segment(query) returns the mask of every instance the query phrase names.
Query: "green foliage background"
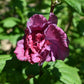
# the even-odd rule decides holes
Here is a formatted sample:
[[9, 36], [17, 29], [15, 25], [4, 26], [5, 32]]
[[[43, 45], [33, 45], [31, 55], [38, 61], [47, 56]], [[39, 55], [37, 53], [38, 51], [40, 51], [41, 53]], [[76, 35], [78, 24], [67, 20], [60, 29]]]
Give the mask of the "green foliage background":
[[84, 84], [84, 0], [61, 0], [61, 2], [60, 4], [55, 6], [54, 12], [55, 14], [58, 18], [58, 26], [62, 28], [67, 34], [70, 42], [69, 49], [70, 47], [70, 52], [69, 57], [64, 60], [65, 61], [57, 60], [55, 61], [57, 62], [48, 62], [50, 63], [44, 62], [42, 68], [43, 73], [42, 76], [39, 76], [40, 70], [40, 66], [39, 68], [38, 64], [31, 65], [30, 63], [26, 62], [22, 62], [18, 60], [17, 59], [14, 53], [13, 53], [17, 42], [20, 38], [21, 39], [24, 34], [24, 31], [26, 27], [27, 20], [34, 14], [42, 14], [48, 19], [50, 11], [50, 7], [51, 1], [49, 0], [0, 0], [0, 84]]

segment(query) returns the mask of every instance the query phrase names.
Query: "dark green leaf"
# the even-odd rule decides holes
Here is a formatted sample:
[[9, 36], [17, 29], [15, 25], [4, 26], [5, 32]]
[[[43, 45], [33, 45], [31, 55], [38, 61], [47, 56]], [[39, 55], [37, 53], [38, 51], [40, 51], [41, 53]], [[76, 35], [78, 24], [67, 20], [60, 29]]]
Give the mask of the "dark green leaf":
[[6, 61], [11, 59], [12, 57], [9, 56], [11, 55], [0, 55], [0, 74], [3, 69], [6, 63]]
[[[43, 82], [44, 81], [43, 84], [47, 78], [47, 80], [50, 80], [48, 82], [51, 82], [49, 84], [56, 84], [57, 83], [57, 81], [61, 81], [61, 83], [63, 82], [63, 84], [81, 84], [81, 81], [78, 72], [79, 70], [77, 68], [69, 66], [62, 61], [60, 60], [57, 60], [57, 62], [49, 62], [47, 66], [44, 67], [47, 68], [47, 70], [45, 70], [45, 72], [42, 77], [44, 77], [45, 75], [46, 79], [45, 80], [43, 80], [43, 78], [41, 78]], [[52, 80], [53, 79], [53, 81]], [[54, 80], [55, 79], [55, 80]], [[53, 82], [53, 83], [52, 83]]]
[[26, 74], [29, 75], [35, 76], [35, 75], [39, 74], [39, 66], [36, 64], [32, 64], [34, 65], [29, 64], [25, 71], [26, 71]]
[[84, 36], [84, 20], [81, 20], [77, 26], [78, 32], [82, 35]]

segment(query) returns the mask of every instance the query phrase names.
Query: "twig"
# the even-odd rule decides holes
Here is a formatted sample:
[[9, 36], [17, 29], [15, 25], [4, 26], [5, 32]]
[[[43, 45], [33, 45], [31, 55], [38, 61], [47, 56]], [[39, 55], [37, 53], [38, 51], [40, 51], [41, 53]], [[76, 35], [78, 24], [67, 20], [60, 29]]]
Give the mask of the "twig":
[[61, 3], [61, 1], [55, 0], [56, 1], [51, 0], [51, 7], [50, 12], [53, 12], [55, 7], [55, 5], [57, 5]]
[[53, 12], [54, 11], [55, 3], [54, 5], [53, 0], [51, 0], [51, 7], [50, 12]]
[[64, 30], [66, 33], [67, 33], [70, 28], [73, 18], [73, 14], [71, 10], [69, 10], [69, 15], [68, 13], [69, 18], [68, 22]]

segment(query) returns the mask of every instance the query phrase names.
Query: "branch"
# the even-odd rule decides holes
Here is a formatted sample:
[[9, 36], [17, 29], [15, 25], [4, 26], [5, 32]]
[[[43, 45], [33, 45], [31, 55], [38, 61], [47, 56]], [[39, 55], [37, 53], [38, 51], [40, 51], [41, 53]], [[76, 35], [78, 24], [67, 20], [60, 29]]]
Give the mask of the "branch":
[[51, 7], [50, 12], [53, 12], [54, 11], [55, 3], [54, 5], [53, 0], [51, 0]]
[[53, 1], [55, 0], [51, 0], [51, 7], [50, 12], [53, 12], [55, 7], [55, 5], [62, 3], [61, 2], [60, 0], [60, 2], [57, 0]]
[[68, 23], [67, 24], [64, 30], [66, 33], [67, 33], [70, 28], [73, 18], [73, 14], [71, 10], [70, 10], [68, 15], [69, 17]]

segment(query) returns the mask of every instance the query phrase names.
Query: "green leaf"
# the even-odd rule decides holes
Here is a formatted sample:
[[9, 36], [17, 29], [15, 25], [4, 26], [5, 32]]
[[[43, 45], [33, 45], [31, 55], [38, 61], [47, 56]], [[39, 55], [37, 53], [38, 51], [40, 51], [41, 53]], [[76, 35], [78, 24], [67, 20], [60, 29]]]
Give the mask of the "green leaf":
[[39, 74], [39, 66], [36, 64], [32, 64], [34, 65], [29, 64], [26, 69], [25, 71], [28, 76], [30, 75], [34, 76]]
[[17, 22], [21, 21], [20, 20], [14, 17], [11, 17], [7, 18], [1, 21], [2, 24], [3, 22], [3, 27], [10, 28], [10, 27], [14, 27], [17, 23]]
[[4, 30], [1, 26], [0, 28], [0, 32], [1, 34]]
[[0, 40], [8, 39], [10, 37], [6, 35], [1, 35], [0, 33]]
[[48, 63], [49, 62], [44, 62], [42, 66], [44, 68]]
[[84, 20], [81, 20], [77, 26], [78, 32], [82, 35], [84, 36]]
[[62, 61], [58, 60], [56, 64], [55, 65], [56, 69], [57, 67], [59, 71], [61, 74], [60, 79], [63, 83], [64, 81], [64, 84], [81, 84], [81, 82], [80, 78], [78, 74], [78, 69], [67, 65]]
[[81, 84], [81, 80], [78, 73], [79, 70], [77, 68], [73, 67], [70, 66], [64, 63], [64, 61], [58, 60], [55, 62], [49, 62], [47, 66], [45, 66], [44, 70], [43, 74], [44, 73], [39, 80], [40, 82], [41, 80], [41, 84], [45, 83], [46, 79], [47, 80], [47, 84], [57, 84], [57, 82], [62, 82], [59, 84], [63, 83], [64, 84]]
[[35, 79], [31, 78], [29, 81], [30, 84], [34, 84], [34, 81], [33, 80]]
[[81, 6], [81, 2], [80, 4], [79, 0], [63, 0], [74, 9], [79, 13], [82, 14]]
[[11, 55], [0, 55], [0, 74], [3, 69], [6, 63], [6, 61], [11, 59], [12, 57], [9, 56]]
[[22, 35], [18, 34], [15, 35], [8, 35], [10, 36], [4, 35], [0, 35], [0, 40], [2, 40], [6, 39], [10, 41], [13, 45], [16, 45], [16, 43], [19, 37], [21, 36], [22, 38], [23, 34]]
[[84, 47], [84, 37], [80, 37], [82, 38], [74, 39], [73, 42], [77, 44], [74, 44], [82, 47]]
[[27, 1], [25, 0], [20, 0], [16, 1], [18, 0], [13, 0], [12, 2], [12, 6], [13, 5], [15, 9], [17, 14], [18, 14], [21, 19], [22, 24], [26, 23], [28, 12]]
[[9, 41], [14, 45], [16, 45], [18, 39], [21, 35], [20, 34], [16, 34], [16, 35], [13, 36], [13, 35], [10, 36]]

